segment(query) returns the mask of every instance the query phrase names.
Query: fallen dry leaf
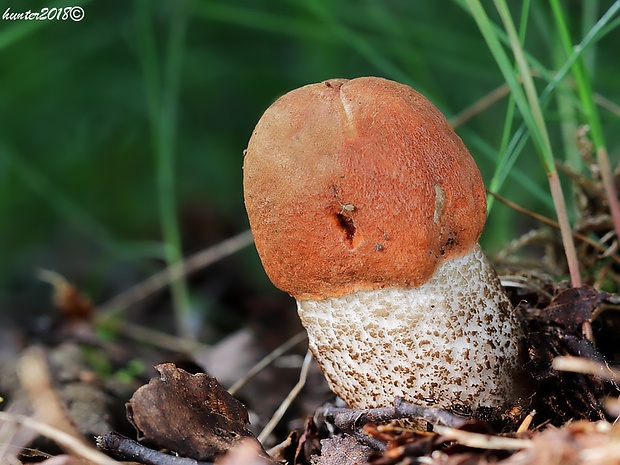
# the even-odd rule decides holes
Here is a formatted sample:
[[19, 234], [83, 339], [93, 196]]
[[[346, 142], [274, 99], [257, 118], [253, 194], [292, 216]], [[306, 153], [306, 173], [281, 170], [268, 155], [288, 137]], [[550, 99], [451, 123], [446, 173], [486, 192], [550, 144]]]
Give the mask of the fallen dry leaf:
[[170, 363], [166, 363], [155, 367], [160, 374], [160, 378], [154, 378], [146, 385], [137, 390], [126, 406], [128, 419], [139, 432], [140, 438], [183, 455], [200, 461], [209, 460], [224, 453], [245, 439], [252, 441], [262, 452], [262, 447], [246, 426], [249, 422], [248, 414], [244, 406], [224, 389], [216, 379], [205, 374], [191, 374]]
[[583, 286], [576, 288], [570, 288], [563, 291], [553, 299], [549, 306], [542, 313], [541, 318], [548, 323], [557, 324], [562, 326], [572, 333], [579, 333], [583, 323], [592, 319], [593, 312], [605, 297], [605, 294], [589, 286]]
[[312, 465], [354, 465], [367, 463], [369, 457], [373, 450], [369, 447], [361, 444], [351, 436], [345, 435], [343, 436], [335, 436], [321, 441], [322, 448], [320, 456], [313, 456], [311, 460]]

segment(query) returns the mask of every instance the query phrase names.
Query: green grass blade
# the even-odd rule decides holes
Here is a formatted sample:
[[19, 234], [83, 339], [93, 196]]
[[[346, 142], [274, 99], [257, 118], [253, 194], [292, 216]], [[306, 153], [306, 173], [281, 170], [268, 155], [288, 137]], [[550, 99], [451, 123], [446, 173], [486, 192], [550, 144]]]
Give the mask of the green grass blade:
[[[513, 33], [511, 40], [515, 51], [518, 67], [524, 80], [525, 94], [513, 71], [512, 64], [503, 48], [490, 20], [482, 7], [479, 0], [466, 0], [481, 32], [503, 75], [514, 96], [516, 104], [529, 129], [541, 156], [547, 172], [552, 172], [555, 168], [546, 129], [539, 106], [537, 111], [529, 106], [533, 104], [535, 108], [537, 100], [530, 72], [523, 55], [518, 50], [522, 50], [518, 43], [518, 38], [513, 28], [508, 34]], [[529, 100], [533, 100], [532, 104]]]
[[[572, 61], [571, 67], [577, 86], [578, 91], [585, 115], [585, 118], [590, 127], [592, 138], [596, 148], [605, 147], [604, 137], [600, 119], [595, 102], [594, 102], [592, 86], [590, 77], [584, 66], [583, 54]], [[558, 0], [550, 0], [551, 5], [560, 40], [567, 55], [571, 56], [573, 46], [565, 16], [561, 5]]]
[[[585, 120], [589, 126], [597, 157], [600, 172], [613, 220], [616, 233], [620, 237], [620, 204], [611, 167], [609, 161], [600, 117], [595, 101], [590, 75], [586, 70], [583, 58], [579, 57], [573, 61], [571, 68], [577, 84], [577, 89], [582, 105]], [[550, 0], [561, 42], [567, 54], [571, 54], [572, 42], [563, 10], [558, 0]]]
[[[509, 156], [509, 152], [506, 151], [509, 142], [512, 129], [512, 125], [516, 109], [516, 104], [512, 92], [509, 96], [499, 152], [493, 175], [489, 183], [489, 190], [492, 192], [498, 192], [502, 183], [501, 179], [507, 177], [519, 156]], [[521, 12], [521, 20], [519, 34], [519, 40], [522, 45], [524, 43], [526, 34], [530, 7], [530, 0], [523, 1]], [[487, 195], [487, 214], [490, 214], [495, 201], [495, 197], [491, 195]]]
[[[170, 30], [164, 57], [163, 70], [160, 71], [156, 48], [155, 34], [152, 29], [150, 17], [150, 4], [144, 0], [139, 3], [138, 16], [141, 44], [141, 61], [145, 83], [147, 102], [157, 167], [157, 184], [162, 232], [166, 246], [166, 262], [169, 267], [178, 266], [183, 260], [177, 217], [175, 178], [175, 159], [174, 152], [178, 119], [178, 98], [186, 29], [186, 21], [185, 2], [179, 2], [174, 5], [170, 21]], [[189, 337], [195, 337], [187, 282], [182, 278], [171, 281], [170, 285], [177, 327], [180, 334]]]
[[[518, 68], [527, 102], [521, 101], [520, 110], [524, 118], [529, 124], [529, 128], [540, 154], [547, 173], [552, 173], [556, 171], [554, 158], [542, 110], [531, 72], [524, 53], [507, 5], [504, 0], [495, 0], [495, 4], [506, 30]], [[510, 89], [517, 90], [518, 86], [517, 84], [514, 89]], [[519, 98], [516, 103], [519, 104]]]
[[568, 218], [563, 194], [555, 166], [551, 145], [538, 96], [529, 67], [507, 5], [504, 0], [494, 0], [496, 8], [501, 18], [512, 49], [523, 84], [523, 89], [513, 74], [511, 64], [491, 23], [479, 0], [466, 0], [481, 31], [506, 81], [515, 97], [515, 101], [533, 139], [549, 179], [550, 187], [561, 229], [562, 237], [571, 275], [571, 280], [574, 286], [579, 286], [581, 282], [571, 228]]
[[[614, 16], [620, 8], [620, 1], [616, 1], [587, 33], [579, 44], [573, 48], [572, 52], [568, 57], [561, 68], [549, 82], [541, 94], [540, 99], [541, 106], [545, 108], [551, 100], [553, 93], [560, 85], [570, 71], [573, 63], [588, 49], [612, 31], [611, 25], [620, 26], [618, 22], [611, 22]], [[508, 146], [507, 151], [512, 156], [518, 156], [522, 151], [529, 137], [526, 123], [523, 122], [513, 136]], [[506, 177], [498, 179], [497, 188], [498, 192]]]

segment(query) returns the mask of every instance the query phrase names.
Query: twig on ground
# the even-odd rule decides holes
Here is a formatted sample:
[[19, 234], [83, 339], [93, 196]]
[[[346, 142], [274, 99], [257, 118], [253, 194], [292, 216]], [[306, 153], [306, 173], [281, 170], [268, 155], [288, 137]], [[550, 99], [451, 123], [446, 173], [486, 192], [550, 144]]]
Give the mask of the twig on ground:
[[165, 287], [175, 280], [189, 275], [206, 267], [211, 264], [228, 256], [242, 249], [252, 243], [253, 239], [251, 232], [247, 230], [214, 246], [203, 250], [189, 257], [179, 264], [162, 270], [118, 295], [109, 301], [99, 306], [98, 310], [102, 314], [112, 311], [121, 311], [126, 309]]
[[243, 387], [246, 383], [267, 366], [272, 363], [279, 357], [307, 337], [307, 333], [305, 331], [301, 331], [290, 339], [279, 346], [253, 366], [245, 375], [234, 383], [228, 390], [231, 395], [235, 395], [237, 391]]
[[125, 320], [119, 321], [102, 316], [98, 319], [98, 323], [101, 327], [108, 328], [129, 338], [136, 341], [154, 346], [173, 352], [186, 353], [190, 353], [202, 350], [210, 350], [210, 346], [191, 339], [176, 336], [172, 335], [129, 322]]
[[552, 367], [557, 370], [597, 376], [608, 381], [619, 383], [620, 381], [620, 371], [614, 370], [608, 366], [599, 362], [582, 357], [568, 356], [560, 356], [553, 359]]
[[117, 461], [100, 452], [84, 443], [81, 439], [77, 438], [54, 427], [24, 415], [12, 414], [0, 411], [0, 420], [8, 422], [14, 422], [36, 431], [40, 434], [50, 439], [77, 456], [79, 456], [97, 465], [119, 465]]
[[26, 393], [36, 416], [42, 421], [49, 425], [62, 431], [85, 445], [85, 440], [79, 433], [71, 420], [67, 416], [66, 409], [53, 386], [49, 366], [42, 348], [36, 347], [30, 347], [20, 358], [17, 365], [17, 373], [20, 384]]
[[502, 286], [506, 288], [519, 288], [528, 290], [533, 291], [538, 294], [544, 297], [550, 301], [553, 299], [553, 295], [541, 287], [536, 285], [530, 280], [523, 276], [515, 275], [511, 275], [501, 274], [500, 277]]
[[318, 413], [331, 422], [339, 429], [353, 435], [361, 442], [377, 450], [385, 450], [385, 444], [380, 440], [369, 437], [362, 432], [363, 426], [369, 423], [387, 423], [394, 420], [411, 420], [422, 419], [434, 425], [444, 425], [454, 427], [460, 427], [467, 423], [467, 419], [440, 408], [419, 406], [405, 401], [401, 398], [397, 398], [393, 407], [384, 407], [361, 410], [328, 406], [322, 408]]
[[536, 410], [531, 410], [523, 420], [516, 432], [517, 434], [522, 433], [528, 431], [536, 414]]
[[301, 368], [299, 380], [281, 404], [265, 427], [263, 429], [257, 438], [263, 444], [270, 435], [301, 390], [305, 385], [311, 361], [313, 359], [311, 351], [308, 349]]
[[434, 427], [435, 432], [449, 439], [457, 441], [460, 444], [469, 447], [482, 449], [505, 450], [515, 450], [529, 448], [533, 447], [533, 442], [528, 439], [522, 439], [498, 436], [471, 432], [439, 425]]
[[102, 436], [97, 436], [97, 447], [100, 449], [121, 460], [138, 461], [146, 465], [213, 465], [212, 462], [200, 462], [190, 458], [175, 456], [150, 449], [139, 443], [114, 432], [110, 432]]
[[359, 428], [368, 423], [382, 423], [394, 420], [409, 419], [423, 419], [435, 425], [442, 425], [454, 427], [459, 427], [465, 424], [468, 420], [449, 411], [441, 408], [419, 406], [405, 401], [401, 398], [397, 398], [393, 407], [386, 407], [372, 408], [363, 410], [344, 408], [329, 406], [323, 408], [322, 413], [325, 418], [332, 419], [334, 424], [339, 428], [345, 430], [353, 430]]
[[[559, 230], [560, 226], [558, 222], [555, 221], [530, 211], [507, 199], [496, 193], [487, 190], [488, 193], [509, 207], [515, 210], [552, 227]], [[605, 246], [578, 232], [572, 230], [572, 235], [577, 239], [604, 253], [607, 249]], [[610, 258], [620, 265], [620, 257], [617, 255], [611, 255]]]

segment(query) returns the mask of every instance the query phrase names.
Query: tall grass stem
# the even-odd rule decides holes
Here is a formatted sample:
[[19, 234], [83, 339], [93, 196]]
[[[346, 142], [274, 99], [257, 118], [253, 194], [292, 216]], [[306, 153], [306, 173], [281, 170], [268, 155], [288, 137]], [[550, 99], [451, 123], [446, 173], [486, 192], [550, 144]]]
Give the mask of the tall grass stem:
[[[186, 28], [185, 1], [180, 1], [174, 4], [169, 24], [169, 29], [162, 70], [159, 64], [155, 36], [151, 22], [149, 4], [144, 0], [139, 3], [138, 15], [141, 44], [141, 57], [147, 95], [147, 102], [157, 170], [157, 187], [162, 234], [165, 244], [166, 261], [168, 267], [180, 266], [183, 261], [176, 203], [175, 168], [175, 151], [178, 120], [178, 101]], [[180, 335], [191, 338], [195, 337], [193, 320], [187, 283], [183, 277], [170, 281], [170, 286], [177, 329]]]

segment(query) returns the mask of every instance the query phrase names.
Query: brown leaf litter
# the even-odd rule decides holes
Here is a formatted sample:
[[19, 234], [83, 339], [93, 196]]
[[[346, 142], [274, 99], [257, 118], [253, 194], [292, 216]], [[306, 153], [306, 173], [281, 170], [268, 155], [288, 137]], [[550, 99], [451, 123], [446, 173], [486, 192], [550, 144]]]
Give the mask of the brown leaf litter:
[[244, 440], [254, 442], [257, 449], [262, 450], [261, 446], [246, 426], [249, 422], [248, 413], [244, 406], [227, 392], [214, 378], [202, 373], [193, 375], [168, 363], [156, 366], [161, 377], [154, 378], [146, 385], [138, 389], [127, 405], [128, 418], [138, 431], [141, 440], [192, 458], [201, 461], [207, 460], [222, 454]]

